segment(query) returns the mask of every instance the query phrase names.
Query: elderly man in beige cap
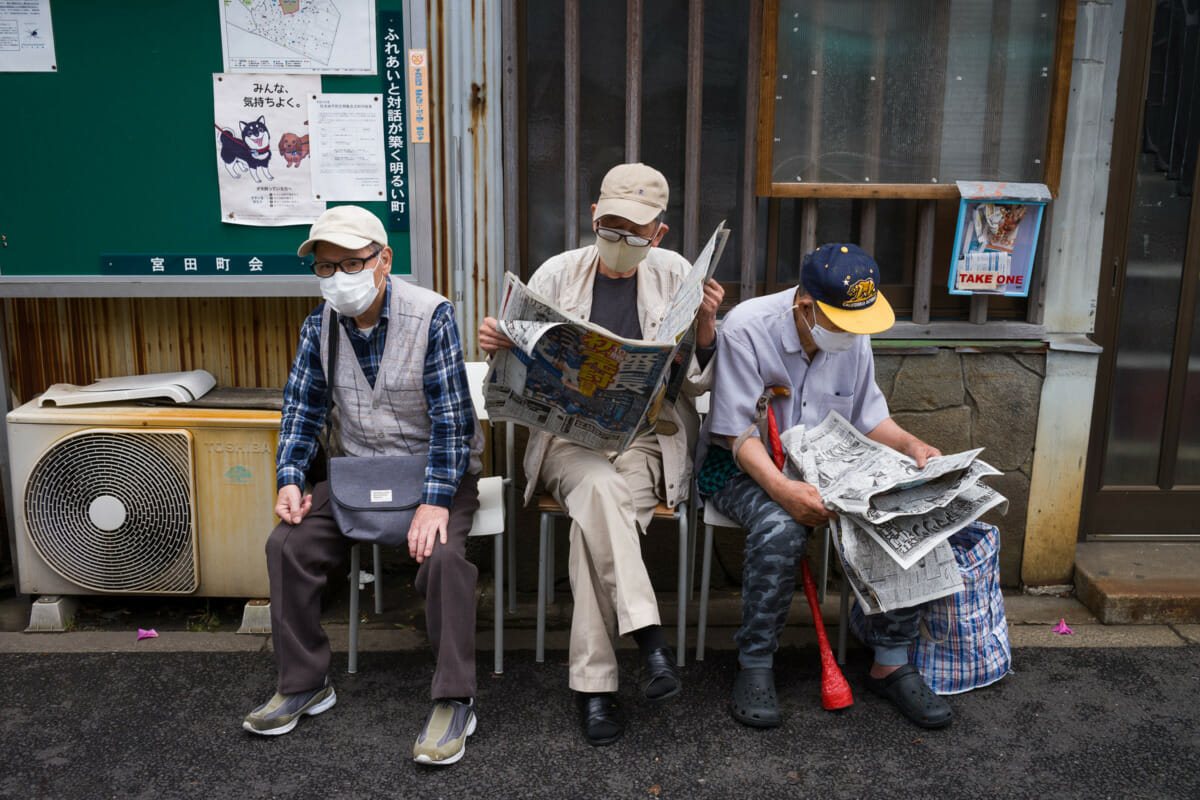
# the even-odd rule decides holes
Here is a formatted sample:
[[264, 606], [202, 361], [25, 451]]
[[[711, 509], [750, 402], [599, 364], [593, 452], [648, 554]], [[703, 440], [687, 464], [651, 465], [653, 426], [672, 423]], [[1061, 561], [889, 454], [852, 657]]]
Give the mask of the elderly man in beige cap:
[[[571, 517], [569, 568], [574, 604], [570, 643], [569, 686], [579, 694], [584, 736], [592, 745], [608, 745], [622, 735], [625, 721], [617, 704], [618, 668], [613, 639], [617, 633], [633, 635], [640, 652], [640, 688], [648, 700], [664, 700], [679, 693], [681, 684], [674, 657], [663, 636], [656, 598], [641, 553], [639, 532], [644, 532], [659, 501], [674, 505], [688, 498], [698, 421], [692, 398], [708, 390], [716, 333], [716, 312], [724, 293], [716, 280], [706, 284], [697, 327], [697, 349], [678, 400], [662, 410], [658, 429], [641, 437], [621, 453], [596, 451], [543, 432], [531, 434], [525, 457], [527, 503], [539, 480]], [[681, 255], [657, 246], [669, 229], [663, 220], [670, 195], [665, 177], [654, 168], [638, 163], [616, 165], [603, 178], [598, 201], [591, 206], [596, 243], [549, 258], [533, 275], [528, 286], [567, 313], [592, 321], [625, 338], [653, 338], [671, 299], [691, 268]], [[489, 317], [480, 327], [480, 346], [489, 353], [514, 346]]]
[[[465, 557], [465, 543], [478, 502], [477, 485], [483, 439], [473, 411], [453, 307], [443, 296], [390, 276], [392, 254], [383, 225], [375, 215], [358, 206], [336, 206], [322, 213], [297, 253], [314, 257], [311, 265], [325, 300], [303, 322], [297, 354], [286, 384], [277, 456], [277, 516], [281, 519], [265, 546], [270, 583], [272, 636], [278, 671], [276, 694], [244, 718], [243, 729], [263, 736], [291, 732], [301, 717], [319, 714], [335, 705], [336, 695], [329, 680], [330, 644], [320, 624], [320, 598], [329, 570], [344, 562], [352, 543], [340, 531], [332, 512], [327, 481], [318, 481], [304, 494], [319, 435], [329, 415], [343, 454], [351, 456], [426, 455], [421, 503], [407, 533], [409, 552], [419, 565], [414, 586], [425, 596], [428, 633], [437, 658], [431, 691], [434, 706], [414, 744], [413, 759], [422, 764], [453, 764], [463, 756], [466, 738], [475, 730], [475, 590], [478, 569]], [[329, 353], [334, 341], [337, 356], [330, 376]], [[326, 414], [331, 404], [339, 413]]]

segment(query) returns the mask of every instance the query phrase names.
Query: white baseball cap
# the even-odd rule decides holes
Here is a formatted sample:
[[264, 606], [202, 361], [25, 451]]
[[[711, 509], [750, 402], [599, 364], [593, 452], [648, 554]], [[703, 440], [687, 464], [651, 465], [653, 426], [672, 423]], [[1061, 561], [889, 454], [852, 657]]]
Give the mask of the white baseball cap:
[[301, 257], [309, 255], [313, 250], [317, 242], [324, 241], [349, 250], [359, 250], [374, 242], [384, 247], [388, 246], [387, 234], [379, 218], [362, 207], [353, 205], [343, 205], [327, 208], [311, 227], [308, 239], [299, 247], [297, 254]]

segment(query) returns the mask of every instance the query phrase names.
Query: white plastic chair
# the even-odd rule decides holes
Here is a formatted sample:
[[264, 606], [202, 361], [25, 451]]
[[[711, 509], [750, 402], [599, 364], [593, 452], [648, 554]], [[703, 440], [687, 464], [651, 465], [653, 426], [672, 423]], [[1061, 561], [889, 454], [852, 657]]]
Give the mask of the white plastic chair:
[[[495, 590], [494, 649], [494, 673], [503, 673], [503, 628], [504, 576], [503, 567], [505, 520], [505, 476], [482, 477], [478, 482], [479, 506], [474, 516], [469, 536], [493, 536], [493, 548]], [[359, 616], [358, 578], [360, 567], [360, 544], [356, 543], [351, 550], [349, 657], [348, 673], [357, 673], [357, 647]], [[472, 402], [477, 418], [482, 422], [488, 421], [483, 399], [483, 381], [488, 365], [483, 362], [467, 362], [466, 367]], [[376, 577], [374, 584], [376, 613], [382, 613], [381, 565], [378, 545], [373, 545], [373, 561]]]

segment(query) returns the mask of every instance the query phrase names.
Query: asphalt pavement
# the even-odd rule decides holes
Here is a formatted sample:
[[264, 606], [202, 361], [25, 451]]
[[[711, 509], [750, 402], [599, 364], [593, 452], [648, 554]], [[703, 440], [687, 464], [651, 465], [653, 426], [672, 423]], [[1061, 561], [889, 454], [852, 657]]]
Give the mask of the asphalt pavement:
[[242, 731], [241, 717], [273, 692], [273, 655], [260, 639], [229, 634], [183, 634], [175, 639], [244, 642], [236, 647], [198, 645], [172, 652], [170, 636], [104, 652], [103, 634], [7, 634], [0, 647], [0, 798], [528, 798], [874, 798], [1200, 798], [1200, 645], [1185, 638], [1163, 646], [1088, 646], [1085, 636], [1071, 647], [1017, 646], [1011, 675], [989, 687], [951, 698], [956, 720], [944, 731], [922, 731], [862, 687], [869, 657], [853, 649], [844, 670], [854, 691], [855, 706], [840, 713], [821, 709], [818, 651], [812, 646], [788, 647], [777, 658], [777, 682], [786, 720], [774, 730], [751, 730], [730, 719], [727, 700], [735, 666], [735, 653], [723, 649], [685, 667], [683, 694], [655, 707], [635, 695], [636, 651], [622, 649], [622, 702], [630, 721], [624, 738], [609, 747], [592, 748], [581, 737], [561, 649], [537, 665], [530, 650], [507, 650], [503, 675], [490, 674], [491, 652], [479, 652], [478, 728], [461, 763], [440, 769], [412, 763], [411, 744], [429, 708], [430, 656], [423, 646], [362, 652], [358, 675], [348, 676], [342, 650], [333, 655], [337, 706], [281, 737], [263, 738]]

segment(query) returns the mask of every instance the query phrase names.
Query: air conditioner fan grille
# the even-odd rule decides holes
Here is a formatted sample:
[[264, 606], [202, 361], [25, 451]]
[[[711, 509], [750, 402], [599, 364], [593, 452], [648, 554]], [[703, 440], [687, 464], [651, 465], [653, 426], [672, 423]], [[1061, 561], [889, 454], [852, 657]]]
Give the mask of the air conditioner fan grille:
[[25, 490], [25, 517], [31, 543], [50, 566], [68, 580], [92, 590], [104, 592], [181, 593], [194, 592], [198, 586], [193, 516], [190, 436], [184, 431], [90, 431], [75, 434], [57, 442], [40, 458], [30, 474]]

